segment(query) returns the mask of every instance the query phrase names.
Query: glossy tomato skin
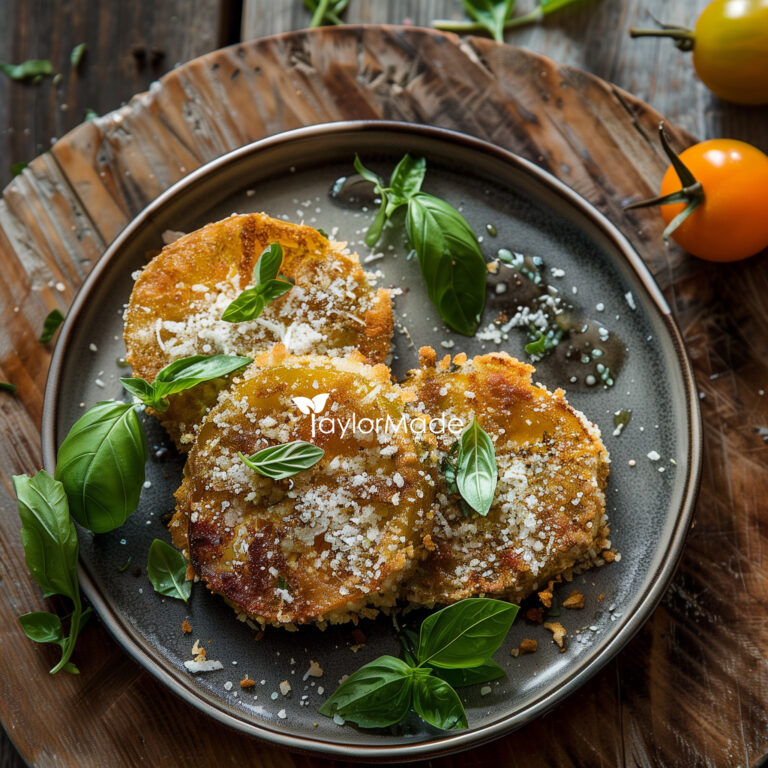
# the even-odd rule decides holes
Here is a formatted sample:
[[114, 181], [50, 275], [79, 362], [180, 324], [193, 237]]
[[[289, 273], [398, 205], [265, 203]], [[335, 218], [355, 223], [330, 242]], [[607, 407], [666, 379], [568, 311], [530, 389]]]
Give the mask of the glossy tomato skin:
[[714, 0], [702, 12], [695, 26], [693, 56], [695, 69], [699, 77], [709, 89], [725, 100], [740, 104], [755, 105], [768, 103], [768, 0]]
[[[740, 260], [756, 254], [768, 247], [768, 156], [747, 143], [728, 139], [714, 139], [697, 144], [680, 153], [680, 158], [703, 187], [705, 199], [673, 233], [672, 238], [682, 247], [694, 255], [705, 260], [725, 262]], [[681, 182], [671, 165], [662, 180], [661, 196], [681, 189]], [[686, 207], [683, 203], [661, 205], [663, 219], [668, 223]]]

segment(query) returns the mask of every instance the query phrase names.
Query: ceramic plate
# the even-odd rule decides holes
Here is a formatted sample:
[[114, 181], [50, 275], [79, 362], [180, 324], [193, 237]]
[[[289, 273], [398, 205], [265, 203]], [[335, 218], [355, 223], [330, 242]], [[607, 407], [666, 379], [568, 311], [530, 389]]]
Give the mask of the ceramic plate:
[[[361, 622], [368, 643], [356, 650], [350, 626], [287, 632], [270, 628], [257, 643], [254, 630], [238, 621], [222, 600], [196, 584], [190, 606], [155, 594], [143, 570], [151, 540], [168, 537], [161, 519], [172, 510], [183, 463], [153, 419], [144, 417], [152, 458], [140, 507], [119, 530], [98, 537], [80, 530], [82, 586], [102, 620], [127, 651], [174, 692], [221, 722], [284, 746], [357, 759], [412, 759], [465, 748], [489, 740], [540, 716], [583, 683], [622, 648], [652, 612], [673, 572], [691, 519], [700, 466], [700, 429], [696, 391], [680, 338], [665, 301], [646, 268], [621, 233], [583, 199], [537, 167], [493, 145], [449, 131], [396, 123], [356, 122], [313, 127], [282, 134], [236, 150], [194, 172], [159, 197], [126, 228], [95, 267], [76, 298], [56, 348], [46, 394], [43, 429], [46, 468], [52, 472], [56, 447], [83, 409], [109, 397], [121, 399], [122, 311], [132, 289], [132, 276], [161, 245], [164, 230], [187, 232], [233, 213], [259, 211], [316, 226], [350, 243], [381, 285], [408, 289], [394, 300], [398, 324], [393, 344], [393, 370], [398, 377], [415, 365], [420, 344], [470, 355], [499, 348], [525, 360], [526, 329], [495, 333], [491, 321], [510, 307], [501, 289], [491, 288], [480, 336], [469, 339], [447, 331], [427, 299], [416, 260], [410, 259], [401, 228], [390, 228], [374, 252], [361, 241], [374, 212], [328, 196], [335, 181], [350, 174], [355, 153], [385, 177], [405, 152], [428, 158], [424, 189], [458, 206], [479, 236], [488, 261], [502, 248], [536, 259], [541, 276], [574, 306], [576, 313], [609, 338], [623, 364], [611, 373], [615, 384], [586, 386], [587, 375], [597, 373], [594, 360], [581, 365], [554, 355], [539, 363], [534, 381], [568, 390], [568, 400], [600, 427], [613, 464], [606, 494], [613, 544], [621, 560], [576, 577], [561, 593], [576, 587], [587, 597], [583, 611], [562, 611], [559, 620], [568, 628], [567, 651], [560, 653], [548, 632], [519, 618], [496, 657], [508, 674], [482, 695], [479, 686], [462, 689], [470, 728], [445, 734], [411, 724], [377, 733], [339, 725], [316, 712], [342, 677], [383, 653], [398, 654], [398, 643], [389, 618]], [[222, 669], [193, 677], [184, 666], [198, 637]], [[526, 635], [540, 641], [537, 653], [513, 658], [509, 653]], [[614, 414], [631, 410], [631, 422], [615, 436]], [[324, 676], [304, 678], [311, 659], [319, 662]], [[245, 692], [237, 683], [247, 673], [257, 686]], [[292, 693], [283, 697], [278, 685], [287, 679]], [[187, 618], [194, 631], [184, 636], [179, 627]]]

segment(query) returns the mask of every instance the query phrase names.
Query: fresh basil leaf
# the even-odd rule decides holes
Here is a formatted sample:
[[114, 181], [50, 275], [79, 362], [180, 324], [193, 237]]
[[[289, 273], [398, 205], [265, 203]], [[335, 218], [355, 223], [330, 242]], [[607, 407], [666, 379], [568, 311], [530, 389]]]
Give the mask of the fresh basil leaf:
[[412, 693], [414, 676], [413, 669], [401, 660], [391, 656], [385, 655], [365, 665], [346, 679], [318, 711], [322, 714], [331, 717], [338, 715], [345, 720], [366, 728], [385, 727], [396, 723], [403, 719], [411, 708]]
[[154, 539], [150, 547], [147, 565], [147, 574], [156, 592], [166, 596], [183, 600], [186, 604], [191, 594], [192, 582], [186, 580], [187, 562], [183, 555], [172, 546], [159, 539]]
[[248, 457], [238, 452], [240, 459], [249, 467], [263, 476], [276, 480], [284, 479], [292, 476], [315, 465], [324, 455], [324, 449], [304, 441], [297, 440], [288, 443], [267, 447]]
[[66, 641], [62, 626], [61, 621], [57, 615], [46, 612], [31, 612], [23, 615], [19, 617], [19, 621], [26, 636], [35, 642], [40, 643], [54, 643], [63, 647]]
[[469, 598], [449, 606], [429, 616], [421, 625], [419, 638], [418, 659], [421, 664], [444, 668], [470, 668], [477, 667], [487, 662], [504, 640], [517, 614], [518, 607], [509, 603], [488, 598]]
[[[535, 361], [543, 358], [552, 350], [556, 348], [563, 335], [563, 330], [559, 328], [551, 328], [544, 332], [540, 332], [539, 336], [533, 341], [525, 345], [525, 352]], [[535, 329], [531, 327], [531, 332], [535, 334]]]
[[327, 240], [329, 239], [329, 236], [327, 232], [323, 229], [318, 227], [316, 230], [319, 234]]
[[4, 63], [0, 63], [0, 70], [13, 80], [22, 80], [30, 78], [40, 78], [54, 74], [50, 60], [39, 60], [31, 59], [15, 65]]
[[70, 507], [70, 512], [76, 521], [95, 533], [104, 533], [118, 528], [137, 507], [145, 478], [145, 463], [147, 459], [147, 448], [143, 429], [133, 405], [120, 402], [102, 402], [86, 411], [73, 426], [59, 448], [55, 476], [63, 485]]
[[11, 164], [10, 169], [12, 176], [16, 176], [22, 173], [22, 172], [28, 165], [28, 163], [24, 161], [22, 161]]
[[498, 473], [493, 443], [490, 437], [482, 428], [474, 416], [472, 423], [466, 427], [460, 436], [457, 463], [456, 484], [463, 499], [481, 516], [487, 516], [493, 501]]
[[71, 662], [67, 662], [67, 663], [63, 665], [62, 669], [70, 674], [76, 675], [80, 674], [80, 670], [78, 668], [75, 664]]
[[12, 383], [0, 381], [0, 391], [6, 391], [12, 394], [18, 390], [18, 387]]
[[413, 682], [413, 707], [415, 711], [424, 721], [437, 728], [444, 730], [467, 728], [467, 720], [464, 708], [455, 690], [446, 682], [431, 675], [416, 675]]
[[89, 108], [85, 110], [84, 117], [84, 122], [90, 121], [100, 116], [95, 110]]
[[433, 674], [446, 682], [453, 687], [456, 688], [488, 682], [505, 676], [505, 672], [494, 660], [489, 660], [478, 666], [470, 668], [433, 668]]
[[283, 260], [283, 253], [282, 248], [279, 243], [272, 243], [268, 248], [263, 251], [253, 270], [254, 285], [259, 286], [277, 277]]
[[542, 14], [545, 15], [556, 11], [562, 8], [577, 2], [579, 0], [539, 0], [539, 6]]
[[420, 191], [426, 172], [426, 161], [424, 157], [414, 159], [407, 153], [395, 168], [390, 178], [389, 199], [386, 214], [388, 219], [398, 206], [406, 203], [410, 197]]
[[42, 469], [31, 478], [25, 475], [13, 476], [13, 482], [22, 524], [21, 537], [28, 569], [41, 588], [46, 597], [57, 594], [74, 599], [79, 593], [77, 577], [78, 542], [75, 528], [71, 520], [64, 486]]
[[51, 341], [56, 331], [63, 322], [65, 318], [59, 309], [53, 309], [45, 318], [41, 335], [39, 339], [40, 343], [47, 343]]
[[267, 304], [267, 302], [262, 292], [258, 287], [245, 289], [239, 296], [228, 305], [222, 315], [222, 320], [233, 323], [240, 322], [246, 322], [258, 318], [262, 313]]
[[380, 238], [385, 224], [387, 220], [387, 212], [389, 204], [387, 195], [384, 190], [380, 190], [379, 193], [381, 197], [381, 205], [374, 220], [367, 231], [364, 239], [367, 246], [373, 248]]
[[253, 271], [254, 286], [243, 291], [234, 301], [229, 304], [222, 315], [222, 320], [229, 322], [243, 322], [253, 320], [260, 316], [267, 304], [279, 297], [291, 289], [293, 285], [285, 279], [277, 280], [283, 257], [282, 247], [277, 243], [272, 243], [261, 255]]
[[504, 29], [505, 25], [512, 15], [515, 5], [515, 0], [503, 0], [499, 1], [489, 0], [463, 0], [464, 7], [468, 15], [488, 30], [497, 41], [504, 42]]
[[160, 371], [152, 384], [140, 378], [120, 378], [124, 388], [147, 405], [161, 412], [166, 411], [169, 405], [167, 398], [172, 395], [191, 388], [201, 383], [226, 376], [252, 363], [252, 358], [227, 355], [195, 355], [174, 361]]
[[81, 43], [74, 47], [71, 53], [70, 58], [70, 62], [73, 69], [77, 69], [82, 61], [82, 60], [87, 48], [87, 43]]
[[371, 183], [377, 188], [377, 193], [383, 186], [383, 180], [377, 175], [364, 166], [358, 155], [355, 155], [354, 163], [353, 164], [356, 171], [362, 178]]
[[434, 303], [446, 324], [460, 333], [470, 336], [476, 332], [485, 303], [487, 268], [476, 238], [468, 224], [458, 211], [443, 200], [423, 192], [418, 192], [409, 198], [406, 220], [406, 229], [410, 243], [417, 253], [430, 300]]
[[259, 286], [261, 292], [266, 304], [283, 295], [293, 287], [292, 283], [285, 280], [277, 279], [272, 279]]
[[313, 14], [309, 27], [316, 27], [329, 24], [338, 25], [343, 23], [339, 15], [345, 10], [350, 0], [304, 0], [305, 7]]

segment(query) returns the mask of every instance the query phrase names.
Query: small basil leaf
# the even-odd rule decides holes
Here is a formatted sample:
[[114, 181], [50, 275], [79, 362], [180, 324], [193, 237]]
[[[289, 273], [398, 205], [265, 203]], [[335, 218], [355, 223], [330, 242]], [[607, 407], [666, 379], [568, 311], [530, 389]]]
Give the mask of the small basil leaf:
[[269, 303], [283, 295], [293, 287], [292, 283], [286, 281], [281, 279], [272, 279], [259, 286], [259, 288], [266, 303]]
[[577, 0], [539, 0], [539, 6], [542, 14], [545, 15], [556, 11], [562, 8], [577, 2]]
[[324, 449], [307, 442], [298, 440], [283, 444], [267, 447], [248, 457], [238, 453], [241, 460], [249, 467], [258, 473], [274, 480], [284, 479], [292, 476], [315, 465], [324, 455]]
[[420, 663], [443, 668], [476, 668], [488, 661], [504, 640], [516, 616], [518, 607], [507, 602], [486, 598], [469, 598], [447, 607], [429, 616], [421, 625], [419, 638], [418, 659]]
[[279, 243], [272, 243], [268, 248], [263, 251], [253, 271], [254, 285], [259, 286], [277, 277], [283, 260], [283, 253], [282, 248]]
[[201, 383], [226, 376], [248, 365], [254, 361], [249, 357], [226, 355], [196, 355], [177, 360], [162, 369], [158, 374], [153, 383], [155, 403], [165, 404], [160, 410], [166, 410], [168, 406], [164, 401], [169, 396], [191, 388]]
[[476, 667], [468, 668], [433, 668], [433, 675], [443, 680], [453, 687], [456, 688], [488, 682], [506, 676], [504, 671], [495, 661], [489, 660], [484, 663]]
[[91, 408], [75, 423], [59, 448], [55, 476], [62, 483], [69, 502], [71, 514], [77, 522], [95, 533], [104, 533], [119, 527], [137, 507], [145, 478], [145, 463], [147, 459], [147, 450], [144, 432], [133, 405], [119, 402], [102, 402]]
[[403, 719], [410, 709], [411, 705], [413, 681], [413, 670], [405, 662], [392, 656], [384, 655], [364, 666], [346, 679], [318, 711], [322, 714], [331, 717], [337, 714], [344, 719], [366, 728], [385, 727], [396, 723]]
[[63, 631], [61, 621], [57, 615], [46, 612], [31, 612], [23, 615], [19, 617], [19, 621], [26, 636], [35, 642], [40, 643], [53, 643], [62, 646], [66, 641]]
[[28, 60], [16, 65], [4, 63], [0, 63], [0, 70], [13, 80], [23, 80], [29, 78], [41, 78], [45, 76], [53, 75], [52, 63], [48, 60]]
[[87, 43], [81, 43], [74, 47], [71, 53], [70, 57], [70, 61], [72, 68], [77, 69], [82, 61], [82, 60], [87, 48]]
[[515, 5], [515, 0], [463, 0], [464, 7], [468, 15], [487, 29], [497, 41], [504, 42], [504, 28], [507, 21], [511, 18]]
[[77, 675], [81, 673], [78, 668], [73, 662], [68, 662], [61, 668], [65, 671], [70, 674]]
[[383, 182], [381, 178], [363, 165], [358, 155], [355, 155], [354, 166], [356, 171], [362, 178], [371, 183], [379, 190], [383, 187]]
[[414, 677], [413, 688], [413, 707], [415, 711], [424, 721], [439, 729], [446, 730], [466, 728], [468, 724], [464, 708], [455, 690], [445, 681], [432, 676], [419, 675]]
[[442, 319], [453, 329], [465, 335], [472, 335], [476, 332], [484, 306], [486, 293], [487, 268], [476, 238], [468, 224], [458, 211], [443, 200], [419, 191], [409, 198], [406, 220], [406, 230], [410, 242], [417, 254], [429, 297], [438, 310]]
[[387, 195], [384, 190], [380, 190], [381, 204], [376, 216], [366, 233], [365, 238], [365, 242], [368, 247], [373, 248], [376, 244], [380, 237], [387, 219], [387, 211], [389, 204]]
[[183, 600], [186, 604], [191, 594], [192, 583], [186, 580], [187, 562], [183, 555], [172, 546], [161, 540], [155, 538], [150, 547], [147, 565], [147, 574], [156, 592], [166, 596]]
[[136, 397], [145, 404], [152, 406], [155, 398], [155, 393], [153, 385], [138, 376], [131, 378], [121, 378], [120, 380], [123, 387], [127, 392]]
[[42, 470], [31, 478], [25, 475], [14, 476], [13, 481], [18, 503], [18, 509], [22, 524], [21, 537], [28, 569], [47, 597], [56, 594], [63, 595], [73, 599], [80, 594], [77, 578], [78, 541], [75, 528], [70, 517], [64, 486]]
[[22, 172], [29, 164], [25, 161], [19, 161], [21, 162], [11, 163], [10, 169], [12, 176], [16, 176], [22, 173]]
[[313, 14], [309, 27], [316, 27], [331, 24], [338, 25], [343, 23], [339, 15], [347, 6], [350, 0], [304, 0], [305, 7]]
[[47, 343], [51, 341], [56, 331], [65, 319], [64, 316], [59, 309], [53, 309], [46, 317], [44, 321], [43, 328], [39, 341], [42, 343]]
[[255, 319], [261, 315], [267, 303], [261, 289], [253, 287], [245, 290], [234, 300], [228, 305], [222, 315], [222, 320], [233, 323], [249, 321]]
[[390, 187], [393, 194], [405, 202], [413, 195], [420, 191], [426, 172], [426, 161], [424, 157], [414, 159], [407, 153], [400, 161], [393, 171], [390, 180]]
[[460, 437], [457, 463], [456, 484], [463, 499], [481, 516], [487, 516], [493, 501], [498, 473], [493, 443], [490, 437], [480, 426], [475, 416], [472, 423], [465, 428]]

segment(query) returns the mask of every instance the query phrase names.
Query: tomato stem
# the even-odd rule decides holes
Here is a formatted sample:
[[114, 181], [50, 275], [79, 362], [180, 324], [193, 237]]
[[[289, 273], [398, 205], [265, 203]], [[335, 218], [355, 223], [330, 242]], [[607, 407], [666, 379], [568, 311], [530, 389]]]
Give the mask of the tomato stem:
[[662, 121], [659, 126], [659, 134], [662, 146], [681, 182], [682, 188], [675, 192], [631, 204], [624, 207], [624, 211], [659, 205], [675, 203], [688, 203], [683, 211], [671, 220], [663, 232], [664, 241], [667, 241], [672, 234], [705, 199], [704, 189], [701, 184], [669, 145], [664, 132], [664, 124]]
[[668, 37], [674, 40], [677, 48], [682, 51], [691, 51], [694, 47], [694, 35], [693, 31], [685, 28], [663, 25], [663, 29], [643, 29], [631, 28], [629, 31], [630, 37], [634, 38], [639, 37]]

